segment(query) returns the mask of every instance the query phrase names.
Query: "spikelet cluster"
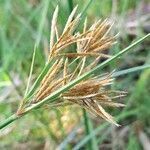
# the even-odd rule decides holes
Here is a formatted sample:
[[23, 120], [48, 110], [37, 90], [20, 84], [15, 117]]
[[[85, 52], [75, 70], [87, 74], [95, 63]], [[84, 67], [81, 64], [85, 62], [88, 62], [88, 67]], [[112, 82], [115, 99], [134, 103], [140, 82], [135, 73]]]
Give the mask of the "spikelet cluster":
[[[53, 92], [67, 84], [92, 68], [96, 66], [100, 59], [103, 58], [107, 59], [112, 56], [106, 54], [105, 51], [109, 49], [113, 45], [115, 41], [115, 36], [108, 35], [112, 25], [108, 20], [99, 20], [89, 27], [87, 27], [87, 19], [85, 19], [83, 29], [80, 34], [80, 32], [76, 32], [75, 29], [80, 20], [80, 14], [76, 16], [77, 7], [74, 8], [67, 21], [63, 31], [59, 37], [59, 33], [57, 27], [58, 7], [56, 7], [52, 20], [51, 26], [50, 47], [50, 51], [48, 61], [54, 60], [53, 64], [42, 81], [31, 103], [36, 103], [41, 101]], [[106, 112], [102, 106], [119, 107], [125, 106], [122, 104], [111, 101], [119, 97], [125, 96], [125, 92], [115, 91], [108, 88], [111, 83], [112, 85], [113, 79], [111, 78], [111, 74], [106, 74], [99, 77], [97, 76], [86, 79], [77, 84], [73, 87], [59, 96], [57, 101], [53, 104], [54, 106], [67, 105], [72, 105], [77, 104], [77, 105], [86, 109], [94, 115], [99, 116], [108, 121], [114, 124], [118, 125], [114, 120], [112, 116]], [[70, 45], [75, 45], [76, 51], [70, 50]]]

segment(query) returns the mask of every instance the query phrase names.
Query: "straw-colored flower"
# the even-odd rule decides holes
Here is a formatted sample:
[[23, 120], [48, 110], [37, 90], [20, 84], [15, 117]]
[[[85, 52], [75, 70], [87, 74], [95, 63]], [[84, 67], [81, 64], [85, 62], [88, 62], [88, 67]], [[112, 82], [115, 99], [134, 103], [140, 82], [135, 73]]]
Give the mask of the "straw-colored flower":
[[[56, 90], [62, 87], [70, 82], [97, 65], [101, 57], [107, 58], [112, 57], [103, 52], [108, 49], [109, 49], [111, 45], [115, 42], [115, 36], [108, 36], [111, 26], [107, 20], [103, 21], [100, 20], [94, 23], [91, 27], [87, 28], [87, 18], [85, 21], [82, 33], [75, 32], [75, 27], [78, 23], [80, 19], [80, 14], [75, 17], [76, 12], [77, 8], [76, 6], [69, 17], [62, 33], [60, 37], [57, 28], [57, 24], [58, 8], [57, 6], [53, 16], [52, 23], [50, 41], [50, 49], [49, 60], [54, 62], [50, 68], [46, 75], [43, 79], [31, 103], [36, 103], [42, 100]], [[112, 116], [106, 112], [102, 106], [118, 107], [125, 106], [122, 104], [111, 101], [119, 97], [125, 96], [125, 92], [109, 90], [108, 87], [112, 83], [113, 79], [111, 78], [111, 74], [105, 74], [99, 78], [98, 76], [89, 78], [84, 80], [77, 84], [72, 88], [65, 92], [59, 96], [57, 101], [50, 105], [57, 106], [65, 104], [70, 105], [76, 104], [86, 109], [92, 113], [103, 118], [112, 123], [118, 125], [114, 120]], [[69, 51], [70, 49], [69, 45], [73, 44], [77, 47], [75, 51]]]

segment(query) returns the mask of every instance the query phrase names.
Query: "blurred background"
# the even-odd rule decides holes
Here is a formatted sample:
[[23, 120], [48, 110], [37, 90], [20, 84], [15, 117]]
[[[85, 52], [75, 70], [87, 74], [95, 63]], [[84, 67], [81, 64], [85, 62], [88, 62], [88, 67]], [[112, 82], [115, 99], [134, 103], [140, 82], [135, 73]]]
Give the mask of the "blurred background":
[[[110, 54], [114, 54], [126, 47], [136, 40], [150, 32], [150, 4], [148, 0], [0, 0], [0, 121], [9, 116], [15, 112], [24, 93], [29, 73], [35, 42], [38, 48], [36, 54], [35, 62], [32, 79], [34, 81], [44, 66], [47, 57], [49, 45], [50, 25], [53, 12], [56, 6], [59, 5], [58, 27], [61, 32], [68, 17], [74, 6], [78, 5], [78, 11], [83, 13], [79, 29], [83, 27], [83, 23], [86, 16], [87, 16], [89, 26], [97, 19], [103, 19], [108, 18], [114, 22], [112, 30], [112, 34], [119, 33], [117, 42], [109, 51]], [[88, 114], [90, 129], [90, 135], [85, 133], [83, 114], [81, 108], [74, 106], [61, 107], [57, 109], [40, 109], [27, 115], [21, 119], [16, 121], [0, 132], [0, 149], [4, 150], [31, 149], [47, 150], [60, 149], [76, 149], [133, 150], [146, 150], [150, 149], [150, 118], [150, 68], [144, 70], [119, 76], [115, 81], [112, 88], [119, 90], [123, 90], [129, 92], [125, 98], [121, 98], [121, 102], [127, 105], [125, 108], [113, 109], [107, 109], [116, 119], [121, 126], [116, 127], [99, 118], [96, 118]], [[150, 41], [147, 39], [117, 60], [109, 65], [104, 71], [121, 70], [150, 63]], [[88, 145], [90, 142], [93, 147]]]

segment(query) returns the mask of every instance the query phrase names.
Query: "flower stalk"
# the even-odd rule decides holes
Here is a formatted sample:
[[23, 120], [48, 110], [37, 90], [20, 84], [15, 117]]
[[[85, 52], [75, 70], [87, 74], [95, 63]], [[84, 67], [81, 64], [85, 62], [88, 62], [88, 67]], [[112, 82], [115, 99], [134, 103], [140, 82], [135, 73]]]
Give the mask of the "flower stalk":
[[[52, 20], [51, 37], [51, 42], [49, 58], [48, 62], [45, 66], [42, 72], [37, 79], [21, 103], [21, 106], [15, 114], [6, 119], [0, 123], [0, 130], [16, 120], [34, 110], [46, 104], [51, 106], [68, 103], [70, 106], [75, 104], [88, 110], [94, 114], [103, 118], [112, 123], [119, 125], [114, 121], [113, 117], [106, 112], [101, 105], [114, 106], [116, 107], [124, 105], [112, 102], [111, 99], [124, 96], [124, 93], [120, 92], [118, 93], [114, 91], [110, 90], [106, 90], [106, 86], [112, 83], [112, 78], [110, 74], [101, 78], [94, 76], [95, 72], [103, 68], [110, 63], [150, 36], [150, 34], [145, 36], [113, 56], [111, 56], [105, 61], [97, 65], [98, 60], [102, 57], [104, 57], [103, 51], [109, 48], [115, 41], [115, 37], [108, 36], [108, 32], [110, 28], [109, 22], [105, 21], [104, 22], [100, 20], [95, 23], [88, 29], [84, 28], [83, 33], [74, 33], [75, 27], [80, 19], [80, 15], [74, 18], [76, 7], [75, 8], [68, 19], [67, 24], [64, 29], [65, 29], [60, 36], [59, 36], [56, 24], [57, 24], [58, 8], [57, 6]], [[70, 59], [66, 50], [71, 44], [76, 44], [77, 48], [76, 53], [69, 52], [69, 55], [71, 55], [77, 59], [79, 59], [79, 63], [77, 65], [73, 70], [70, 66], [75, 59]], [[86, 61], [90, 56], [93, 61], [92, 64]], [[95, 52], [96, 56], [90, 55]], [[60, 59], [56, 57], [59, 55]], [[96, 57], [96, 59], [92, 57]]]

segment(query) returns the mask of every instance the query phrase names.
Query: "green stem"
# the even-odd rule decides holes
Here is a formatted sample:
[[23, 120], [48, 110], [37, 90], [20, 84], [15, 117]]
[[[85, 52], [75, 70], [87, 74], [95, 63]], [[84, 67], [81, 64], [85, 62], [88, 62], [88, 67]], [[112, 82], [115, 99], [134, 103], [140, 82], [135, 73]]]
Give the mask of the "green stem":
[[1, 129], [8, 125], [19, 118], [19, 116], [15, 114], [6, 119], [2, 122], [0, 124], [0, 129]]
[[[88, 118], [88, 114], [84, 108], [83, 111], [84, 122], [86, 134], [87, 136], [90, 135], [93, 130], [93, 126], [91, 121], [89, 117]], [[93, 150], [97, 150], [98, 148], [95, 136], [90, 140], [89, 139], [89, 143], [87, 143], [87, 147], [88, 145], [87, 149], [91, 150], [95, 149]]]
[[[87, 113], [85, 109], [83, 109], [83, 113], [84, 123], [86, 134], [87, 135], [91, 134], [90, 133], [90, 130], [89, 127], [90, 129], [89, 124], [89, 119], [87, 115]], [[87, 142], [87, 147], [88, 145], [87, 149], [92, 150], [92, 144], [91, 139], [88, 144]]]
[[145, 64], [145, 65], [134, 67], [127, 69], [123, 70], [113, 73], [112, 77], [116, 77], [120, 76], [131, 73], [143, 70], [143, 69], [147, 69], [150, 68], [150, 64]]

